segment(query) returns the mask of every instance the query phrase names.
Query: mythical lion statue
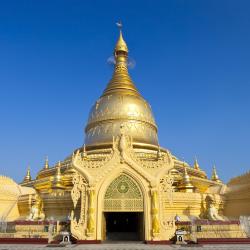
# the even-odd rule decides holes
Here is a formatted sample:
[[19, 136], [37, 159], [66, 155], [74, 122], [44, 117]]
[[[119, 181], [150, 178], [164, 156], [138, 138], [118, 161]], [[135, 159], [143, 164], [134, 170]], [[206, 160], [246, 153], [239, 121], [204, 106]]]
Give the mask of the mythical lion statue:
[[210, 195], [209, 194], [206, 198], [207, 210], [207, 218], [210, 220], [224, 220], [224, 218], [218, 214], [218, 210], [215, 206], [215, 199]]
[[28, 220], [33, 220], [31, 221], [38, 220], [43, 220], [45, 217], [45, 215], [43, 211], [43, 203], [41, 199], [38, 195], [35, 195], [35, 201], [31, 207], [29, 217], [28, 215]]

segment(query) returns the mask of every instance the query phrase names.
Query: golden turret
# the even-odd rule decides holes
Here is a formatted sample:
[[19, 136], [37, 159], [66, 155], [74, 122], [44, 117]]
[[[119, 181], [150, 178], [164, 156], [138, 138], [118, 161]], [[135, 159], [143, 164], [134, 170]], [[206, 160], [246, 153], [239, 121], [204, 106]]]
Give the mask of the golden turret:
[[49, 168], [48, 155], [45, 160], [44, 167], [44, 169], [49, 169]]
[[56, 169], [56, 175], [54, 177], [52, 184], [52, 189], [63, 189], [64, 187], [63, 180], [62, 182], [61, 167], [61, 162], [59, 161], [57, 166]]
[[195, 158], [194, 167], [193, 165], [194, 169], [199, 170], [200, 170], [200, 169], [197, 158]]
[[136, 88], [128, 72], [128, 48], [126, 43], [123, 38], [122, 32], [120, 30], [120, 34], [114, 50], [115, 64], [113, 75], [102, 95], [95, 103], [90, 112], [88, 123], [85, 129], [85, 144], [88, 146], [112, 145], [113, 137], [119, 135], [121, 124], [125, 128], [125, 132], [133, 138], [133, 144], [153, 145], [158, 147], [158, 142], [157, 127], [149, 104], [145, 101]]
[[194, 191], [194, 187], [191, 182], [190, 177], [188, 174], [186, 165], [184, 164], [186, 163], [183, 163], [184, 169], [183, 177], [181, 182], [178, 186], [179, 191], [182, 192], [192, 192]]
[[215, 165], [213, 168], [211, 179], [213, 181], [221, 183], [221, 181], [218, 176], [217, 173]]
[[32, 180], [30, 172], [30, 167], [28, 167], [27, 170], [26, 175], [23, 180], [23, 184], [25, 182], [28, 182]]

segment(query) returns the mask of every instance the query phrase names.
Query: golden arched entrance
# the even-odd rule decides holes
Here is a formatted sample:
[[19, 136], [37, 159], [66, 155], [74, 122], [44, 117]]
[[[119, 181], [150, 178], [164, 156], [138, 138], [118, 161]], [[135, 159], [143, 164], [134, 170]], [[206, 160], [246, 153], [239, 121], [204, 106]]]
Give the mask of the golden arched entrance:
[[104, 197], [103, 212], [103, 238], [107, 240], [143, 240], [144, 231], [143, 214], [144, 209], [143, 196], [140, 188], [134, 180], [129, 176], [125, 174], [121, 174], [111, 182], [107, 189]]

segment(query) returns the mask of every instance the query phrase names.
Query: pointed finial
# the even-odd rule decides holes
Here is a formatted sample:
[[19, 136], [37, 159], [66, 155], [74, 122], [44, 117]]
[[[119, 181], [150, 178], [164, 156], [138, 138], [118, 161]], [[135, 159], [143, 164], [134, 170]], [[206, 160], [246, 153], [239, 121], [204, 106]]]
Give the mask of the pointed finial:
[[116, 45], [115, 50], [115, 56], [118, 57], [116, 56], [120, 53], [118, 52], [122, 52], [126, 54], [128, 53], [128, 48], [126, 43], [123, 38], [122, 31], [122, 25], [121, 21], [119, 22], [116, 23], [116, 24], [119, 29], [120, 33], [119, 38]]
[[217, 182], [221, 182], [221, 181], [218, 176], [215, 165], [214, 164], [213, 168], [211, 180]]
[[122, 27], [122, 22], [120, 21], [118, 22], [116, 22], [116, 24], [120, 31], [121, 31]]
[[59, 161], [57, 165], [57, 168], [60, 172], [61, 166], [61, 161]]
[[197, 157], [195, 157], [194, 166], [193, 165], [194, 169], [199, 170], [200, 170], [200, 168], [198, 162]]
[[44, 165], [44, 169], [49, 169], [49, 164], [48, 157], [47, 155], [45, 161]]
[[26, 175], [23, 180], [23, 182], [27, 182], [31, 181], [32, 177], [31, 179], [30, 168], [30, 166], [28, 166], [27, 170]]

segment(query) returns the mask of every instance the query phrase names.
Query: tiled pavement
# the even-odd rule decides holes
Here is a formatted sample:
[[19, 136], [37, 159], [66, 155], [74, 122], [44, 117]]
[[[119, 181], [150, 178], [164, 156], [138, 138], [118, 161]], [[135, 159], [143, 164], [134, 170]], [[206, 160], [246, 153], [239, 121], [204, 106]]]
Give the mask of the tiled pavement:
[[48, 247], [45, 245], [38, 245], [22, 244], [16, 245], [18, 244], [0, 244], [0, 250], [39, 250], [43, 249], [54, 250], [65, 249], [65, 250], [69, 249], [82, 250], [176, 250], [214, 250], [245, 250], [250, 249], [250, 244], [233, 244], [229, 245], [229, 244], [225, 245], [220, 244], [214, 245], [205, 245], [201, 246], [193, 245], [180, 246], [174, 245], [147, 245], [139, 243], [115, 243], [111, 244], [99, 244], [93, 245], [95, 244], [87, 245], [69, 245], [64, 247], [62, 246], [57, 247], [53, 246]]

